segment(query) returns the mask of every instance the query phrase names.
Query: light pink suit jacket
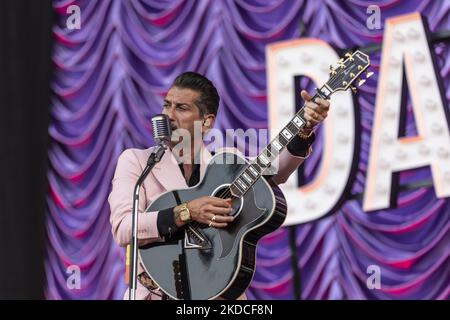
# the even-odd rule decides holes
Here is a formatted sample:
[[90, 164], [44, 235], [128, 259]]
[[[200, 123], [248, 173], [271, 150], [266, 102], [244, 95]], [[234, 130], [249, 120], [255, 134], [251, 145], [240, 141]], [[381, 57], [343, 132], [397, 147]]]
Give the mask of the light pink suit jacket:
[[[153, 147], [144, 150], [136, 149], [127, 149], [119, 157], [114, 177], [112, 181], [112, 190], [108, 199], [111, 211], [110, 222], [112, 226], [112, 233], [115, 241], [121, 246], [126, 246], [130, 243], [132, 228], [132, 196], [135, 183], [145, 167]], [[154, 200], [166, 191], [189, 188], [173, 154], [168, 150], [159, 163], [155, 165], [152, 171], [145, 180], [140, 191], [140, 197], [138, 223], [138, 237], [140, 245], [158, 241], [164, 241], [164, 238], [159, 235], [157, 227], [157, 211], [150, 214], [145, 211]], [[303, 162], [305, 158], [293, 156], [285, 149], [280, 153], [278, 173], [271, 177], [276, 184], [283, 184], [295, 169]], [[138, 282], [136, 294], [136, 298], [141, 300], [150, 299], [161, 299], [158, 295], [151, 293]], [[200, 180], [203, 179], [207, 165], [212, 157], [209, 151], [203, 146], [200, 168]], [[144, 271], [141, 263], [138, 264], [138, 275]], [[128, 298], [128, 289], [123, 298]]]

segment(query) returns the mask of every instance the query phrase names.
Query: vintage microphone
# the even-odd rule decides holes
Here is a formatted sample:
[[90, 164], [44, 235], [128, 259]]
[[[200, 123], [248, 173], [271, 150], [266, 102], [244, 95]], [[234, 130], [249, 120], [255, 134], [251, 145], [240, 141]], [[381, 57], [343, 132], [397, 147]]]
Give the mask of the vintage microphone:
[[154, 139], [158, 144], [158, 145], [151, 154], [148, 159], [147, 164], [137, 181], [134, 189], [133, 198], [132, 223], [131, 256], [129, 286], [129, 300], [136, 300], [137, 272], [137, 258], [138, 241], [137, 237], [138, 231], [138, 220], [139, 194], [140, 188], [143, 182], [156, 163], [158, 163], [164, 154], [169, 145], [171, 138], [171, 127], [169, 118], [163, 114], [158, 114], [151, 118]]

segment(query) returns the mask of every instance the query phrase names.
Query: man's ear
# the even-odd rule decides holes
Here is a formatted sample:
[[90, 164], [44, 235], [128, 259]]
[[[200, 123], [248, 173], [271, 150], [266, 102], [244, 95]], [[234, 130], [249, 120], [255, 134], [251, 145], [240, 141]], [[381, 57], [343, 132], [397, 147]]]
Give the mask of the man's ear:
[[215, 115], [213, 114], [208, 114], [204, 116], [203, 127], [204, 127], [204, 131], [206, 131], [212, 127], [214, 126], [215, 119]]

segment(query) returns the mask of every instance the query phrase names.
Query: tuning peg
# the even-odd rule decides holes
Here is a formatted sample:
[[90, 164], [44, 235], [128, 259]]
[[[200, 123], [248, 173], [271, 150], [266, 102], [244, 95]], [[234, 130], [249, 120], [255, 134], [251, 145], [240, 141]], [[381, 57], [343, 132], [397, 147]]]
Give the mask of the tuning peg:
[[346, 57], [350, 60], [348, 61], [354, 61], [354, 59], [352, 53], [348, 52], [350, 53], [346, 53], [345, 56]]
[[370, 78], [374, 73], [372, 72], [366, 72], [366, 79]]
[[366, 81], [365, 79], [360, 79], [362, 80], [359, 80], [358, 86], [362, 86]]
[[360, 65], [357, 66], [358, 71], [360, 71], [364, 68]]
[[331, 64], [330, 67], [330, 76], [337, 74], [336, 73], [336, 72], [333, 66]]
[[353, 78], [355, 77], [355, 74], [354, 73], [350, 73], [350, 77]]
[[350, 86], [351, 89], [354, 94], [358, 93], [357, 92], [357, 88], [354, 86]]

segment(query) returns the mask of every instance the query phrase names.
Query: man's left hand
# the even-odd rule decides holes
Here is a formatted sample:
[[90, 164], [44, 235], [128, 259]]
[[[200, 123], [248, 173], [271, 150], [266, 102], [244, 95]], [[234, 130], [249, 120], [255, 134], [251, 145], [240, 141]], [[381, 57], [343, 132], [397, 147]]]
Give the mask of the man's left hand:
[[331, 103], [327, 100], [320, 98], [316, 98], [312, 102], [312, 97], [307, 91], [303, 90], [301, 92], [301, 97], [305, 100], [304, 113], [304, 117], [307, 122], [304, 129], [311, 130], [318, 124], [324, 120], [327, 116], [328, 111]]

